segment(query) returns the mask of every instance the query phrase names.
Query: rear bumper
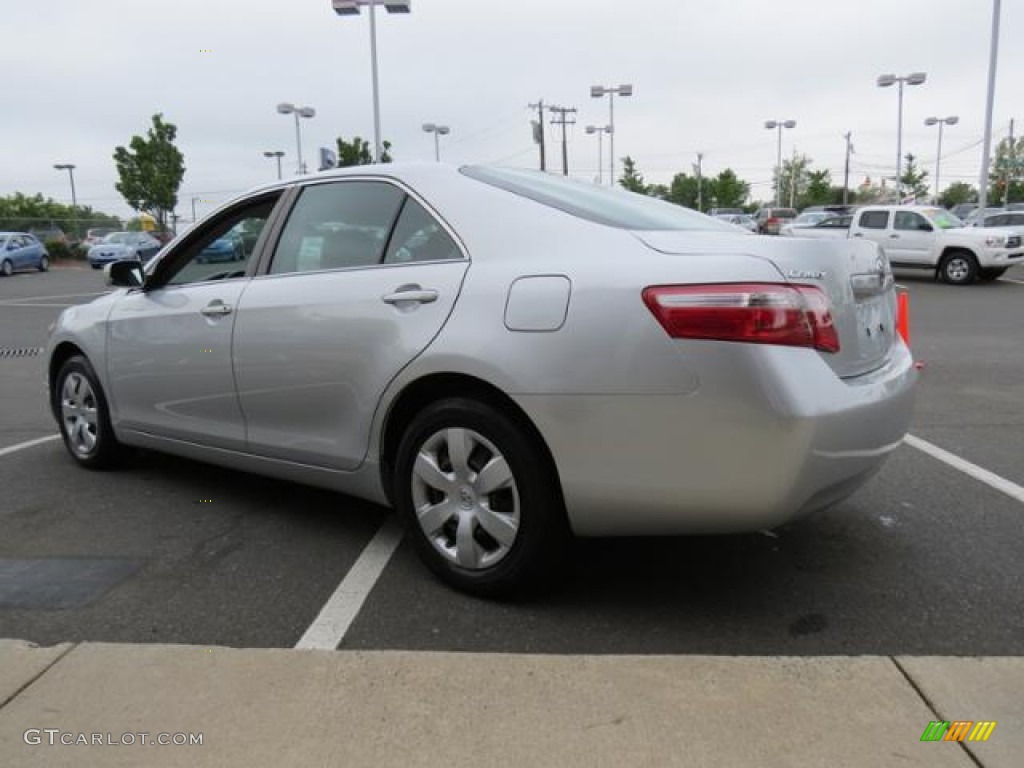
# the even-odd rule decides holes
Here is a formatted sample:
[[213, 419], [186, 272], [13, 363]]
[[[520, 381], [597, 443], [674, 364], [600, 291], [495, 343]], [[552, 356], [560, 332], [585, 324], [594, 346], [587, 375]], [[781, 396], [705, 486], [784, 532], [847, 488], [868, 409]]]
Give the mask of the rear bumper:
[[852, 380], [840, 380], [816, 354], [796, 349], [719, 344], [708, 348], [710, 357], [730, 356], [724, 368], [718, 359], [693, 393], [677, 395], [521, 396], [516, 398], [544, 436], [558, 468], [569, 518], [576, 534], [588, 536], [747, 532], [773, 527], [846, 498], [875, 473], [901, 442], [910, 422], [916, 373], [909, 350], [900, 343], [884, 367]]

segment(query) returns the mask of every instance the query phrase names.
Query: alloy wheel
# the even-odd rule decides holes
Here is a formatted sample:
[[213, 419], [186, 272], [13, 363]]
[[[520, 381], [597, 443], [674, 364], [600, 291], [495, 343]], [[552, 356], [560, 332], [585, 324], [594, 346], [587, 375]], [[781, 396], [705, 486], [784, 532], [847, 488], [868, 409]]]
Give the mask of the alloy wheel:
[[76, 371], [71, 373], [65, 378], [61, 391], [61, 414], [69, 446], [76, 455], [86, 458], [95, 450], [98, 437], [98, 417], [96, 396], [89, 382], [85, 376]]

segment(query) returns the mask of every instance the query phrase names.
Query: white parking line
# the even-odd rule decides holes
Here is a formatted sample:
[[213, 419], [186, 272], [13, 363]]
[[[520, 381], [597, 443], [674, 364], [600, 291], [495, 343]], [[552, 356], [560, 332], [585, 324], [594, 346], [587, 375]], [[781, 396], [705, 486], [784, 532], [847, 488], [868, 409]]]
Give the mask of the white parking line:
[[1004, 278], [1000, 278], [1000, 282], [1008, 282], [1017, 284], [1024, 285], [1024, 280], [1020, 280], [1012, 278], [1002, 277]]
[[41, 307], [48, 308], [57, 308], [75, 306], [77, 304], [58, 303], [6, 303], [0, 302], [0, 307], [9, 308], [22, 307], [37, 308]]
[[58, 434], [39, 438], [20, 443], [15, 445], [0, 449], [0, 456], [4, 456], [38, 445], [55, 440], [60, 439], [60, 435]]
[[316, 618], [296, 644], [295, 649], [334, 650], [339, 646], [401, 540], [404, 530], [395, 515], [391, 514], [374, 536], [323, 607]]
[[1023, 487], [955, 455], [931, 443], [909, 434], [904, 439], [906, 443], [937, 459], [983, 483], [1015, 499], [1024, 504], [1024, 487]]

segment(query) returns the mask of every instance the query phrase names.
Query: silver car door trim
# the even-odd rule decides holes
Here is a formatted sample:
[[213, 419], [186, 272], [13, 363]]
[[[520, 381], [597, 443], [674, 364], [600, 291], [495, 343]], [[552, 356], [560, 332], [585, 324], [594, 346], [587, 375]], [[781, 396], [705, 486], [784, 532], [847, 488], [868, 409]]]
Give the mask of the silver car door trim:
[[382, 296], [381, 299], [384, 303], [391, 304], [397, 304], [407, 302], [414, 302], [422, 304], [427, 303], [431, 303], [437, 300], [439, 296], [439, 292], [435, 289], [417, 289], [412, 288], [404, 289], [400, 286], [395, 292]]
[[201, 309], [200, 313], [208, 317], [215, 317], [227, 315], [233, 311], [233, 307], [222, 302], [212, 302]]

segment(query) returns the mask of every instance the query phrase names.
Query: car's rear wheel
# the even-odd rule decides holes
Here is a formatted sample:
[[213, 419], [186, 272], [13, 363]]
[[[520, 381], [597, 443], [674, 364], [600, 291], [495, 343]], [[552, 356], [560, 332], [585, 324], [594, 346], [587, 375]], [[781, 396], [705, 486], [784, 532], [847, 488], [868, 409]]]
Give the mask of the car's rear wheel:
[[41, 258], [37, 268], [42, 272], [48, 271], [50, 264], [48, 256], [44, 255]]
[[6, 277], [10, 277], [14, 273], [13, 263], [8, 259], [4, 259], [0, 265], [0, 274]]
[[1007, 272], [1007, 268], [983, 268], [979, 270], [978, 279], [984, 282], [989, 282], [997, 280]]
[[393, 497], [398, 512], [403, 516], [420, 557], [437, 576], [457, 589], [483, 596], [505, 596], [534, 589], [552, 572], [565, 552], [567, 528], [560, 491], [553, 472], [536, 442], [519, 424], [495, 408], [473, 399], [451, 398], [428, 405], [407, 427], [396, 454]]
[[975, 256], [968, 251], [961, 250], [951, 252], [944, 257], [939, 267], [939, 274], [943, 281], [956, 285], [964, 285], [975, 281], [978, 275], [978, 265]]
[[64, 444], [71, 455], [80, 465], [92, 469], [104, 469], [114, 464], [122, 450], [112, 430], [107, 402], [97, 377], [90, 363], [84, 356], [77, 355], [67, 359], [56, 376], [54, 391], [55, 407]]

